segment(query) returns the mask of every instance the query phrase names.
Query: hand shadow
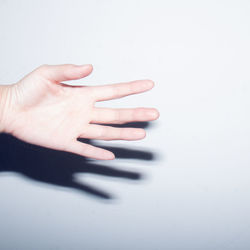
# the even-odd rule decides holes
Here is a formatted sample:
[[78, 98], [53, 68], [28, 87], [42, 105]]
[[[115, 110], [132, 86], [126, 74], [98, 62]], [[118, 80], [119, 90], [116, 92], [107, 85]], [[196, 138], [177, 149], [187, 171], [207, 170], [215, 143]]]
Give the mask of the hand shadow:
[[[5, 134], [0, 134], [0, 172], [15, 172], [25, 176], [33, 180], [44, 183], [51, 184], [62, 187], [72, 188], [81, 191], [99, 198], [108, 199], [112, 198], [111, 194], [86, 184], [77, 182], [75, 176], [78, 173], [86, 173], [97, 174], [103, 176], [122, 178], [133, 180], [137, 180], [141, 179], [141, 173], [136, 172], [120, 170], [110, 167], [100, 165], [95, 163], [97, 161], [90, 161], [81, 156], [61, 151], [52, 150], [47, 148], [29, 144], [17, 139], [11, 135]], [[118, 158], [129, 158], [147, 160], [152, 160], [154, 155], [150, 152], [122, 148], [106, 147], [106, 148], [113, 151]]]

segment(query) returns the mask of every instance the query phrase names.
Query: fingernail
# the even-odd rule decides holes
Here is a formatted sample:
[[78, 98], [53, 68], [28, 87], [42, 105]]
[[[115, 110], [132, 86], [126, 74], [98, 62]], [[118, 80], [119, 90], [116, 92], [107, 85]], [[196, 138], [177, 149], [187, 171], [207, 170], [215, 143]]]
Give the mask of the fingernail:
[[138, 129], [134, 131], [134, 135], [135, 135], [139, 138], [144, 138], [146, 134], [145, 130], [143, 129]]
[[156, 116], [156, 112], [153, 110], [149, 110], [146, 112], [147, 116], [148, 116], [152, 118], [154, 118]]
[[79, 67], [93, 67], [92, 64], [84, 64], [82, 65], [76, 65]]
[[152, 88], [154, 86], [154, 82], [151, 80], [146, 80], [146, 83], [145, 81], [144, 86], [148, 88]]
[[107, 151], [105, 154], [105, 159], [107, 160], [111, 160], [115, 159], [115, 155], [111, 152]]

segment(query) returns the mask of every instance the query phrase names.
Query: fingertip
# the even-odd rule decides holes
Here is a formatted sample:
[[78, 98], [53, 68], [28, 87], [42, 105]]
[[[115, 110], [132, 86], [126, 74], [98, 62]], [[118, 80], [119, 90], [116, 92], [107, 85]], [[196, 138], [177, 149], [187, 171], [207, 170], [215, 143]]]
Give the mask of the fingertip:
[[160, 114], [158, 110], [154, 108], [153, 107], [151, 115], [153, 119], [153, 120], [157, 120], [160, 116]]
[[156, 109], [155, 108], [156, 114], [155, 120], [157, 120], [160, 116], [160, 112]]
[[145, 129], [141, 128], [137, 129], [135, 132], [136, 137], [137, 135], [137, 140], [140, 140], [145, 138], [146, 137], [146, 133]]
[[112, 156], [111, 155], [110, 160], [114, 160], [115, 159], [115, 155], [113, 153]]
[[114, 153], [110, 152], [111, 151], [106, 151], [104, 156], [105, 158], [105, 160], [114, 160], [115, 158], [115, 157]]
[[146, 88], [148, 89], [152, 89], [155, 85], [154, 81], [150, 80], [151, 79], [149, 79], [143, 80], [146, 82], [144, 83]]
[[91, 64], [84, 64], [82, 65], [78, 65], [76, 66], [80, 68], [88, 71], [91, 72], [93, 71], [93, 65]]
[[82, 65], [91, 69], [92, 72], [93, 69], [93, 65], [91, 64], [84, 64], [86, 65]]
[[146, 109], [146, 110], [144, 114], [146, 114], [148, 120], [152, 120], [150, 121], [158, 119], [160, 114], [159, 113], [157, 109], [153, 108], [150, 108]]
[[93, 69], [93, 68], [92, 64], [86, 64], [82, 65], [75, 65], [76, 68], [74, 69], [76, 69], [75, 74], [76, 74], [75, 79], [79, 79], [87, 76], [92, 73]]

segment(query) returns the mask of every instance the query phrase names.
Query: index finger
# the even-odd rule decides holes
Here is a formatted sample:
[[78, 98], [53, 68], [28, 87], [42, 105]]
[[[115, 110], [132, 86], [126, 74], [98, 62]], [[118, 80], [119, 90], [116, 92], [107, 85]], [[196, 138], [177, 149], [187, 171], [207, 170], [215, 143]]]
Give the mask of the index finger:
[[154, 84], [155, 83], [151, 80], [138, 80], [134, 81], [124, 83], [114, 84], [92, 87], [94, 91], [94, 96], [97, 102], [98, 101], [102, 101], [120, 98], [123, 97], [130, 95], [135, 94], [141, 93], [149, 90], [153, 88]]

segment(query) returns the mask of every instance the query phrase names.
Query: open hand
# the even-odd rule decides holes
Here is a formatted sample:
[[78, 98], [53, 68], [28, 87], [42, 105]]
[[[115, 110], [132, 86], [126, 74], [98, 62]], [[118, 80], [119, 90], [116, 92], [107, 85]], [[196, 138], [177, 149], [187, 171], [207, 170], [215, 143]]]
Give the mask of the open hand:
[[3, 132], [9, 133], [22, 140], [30, 143], [58, 150], [66, 151], [96, 159], [108, 160], [114, 158], [114, 154], [107, 150], [100, 148], [78, 141], [77, 138], [82, 138], [104, 140], [137, 140], [145, 138], [145, 129], [135, 128], [120, 128], [103, 125], [106, 124], [120, 124], [138, 121], [148, 121], [157, 119], [159, 115], [158, 110], [150, 108], [116, 109], [95, 107], [95, 102], [104, 101], [123, 97], [128, 95], [140, 93], [151, 89], [154, 84], [151, 80], [142, 80], [116, 84], [88, 87], [90, 86], [73, 86], [67, 85], [62, 81], [80, 79], [90, 74], [92, 70], [92, 65], [78, 65], [67, 64], [63, 65], [43, 65], [36, 69], [14, 85], [9, 85], [5, 90], [5, 99], [3, 118], [4, 127]]

